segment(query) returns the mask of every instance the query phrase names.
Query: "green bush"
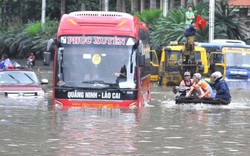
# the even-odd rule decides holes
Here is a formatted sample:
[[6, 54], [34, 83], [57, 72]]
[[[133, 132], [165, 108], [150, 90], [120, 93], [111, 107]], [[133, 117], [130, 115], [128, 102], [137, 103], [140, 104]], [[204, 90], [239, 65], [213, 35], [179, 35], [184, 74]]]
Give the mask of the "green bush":
[[25, 30], [25, 31], [28, 35], [32, 37], [38, 35], [41, 31], [42, 26], [41, 28], [41, 22], [31, 22], [27, 24]]
[[38, 59], [43, 57], [42, 56], [42, 52], [46, 51], [46, 47], [47, 41], [51, 38], [55, 38], [57, 33], [58, 21], [56, 20], [46, 20], [46, 23], [42, 26], [40, 22], [31, 22], [23, 26], [19, 26], [19, 29], [15, 26], [7, 28], [7, 30], [5, 31], [0, 32], [0, 55], [4, 53], [7, 53], [11, 58], [20, 59], [26, 58], [32, 52], [36, 55]]
[[54, 38], [56, 35], [59, 22], [57, 19], [49, 20], [47, 18], [45, 25], [43, 27], [43, 36], [48, 39], [50, 38]]

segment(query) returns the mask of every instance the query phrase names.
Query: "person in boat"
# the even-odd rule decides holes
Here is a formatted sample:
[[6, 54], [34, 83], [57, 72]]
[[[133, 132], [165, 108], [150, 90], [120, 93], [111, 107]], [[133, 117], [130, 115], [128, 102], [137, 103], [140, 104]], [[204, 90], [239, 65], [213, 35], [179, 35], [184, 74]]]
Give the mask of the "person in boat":
[[210, 84], [215, 88], [216, 91], [215, 98], [221, 99], [227, 101], [231, 101], [231, 98], [230, 91], [226, 82], [223, 78], [221, 72], [217, 71], [211, 74], [211, 80], [214, 82]]
[[185, 96], [186, 95], [186, 91], [190, 90], [191, 87], [193, 83], [193, 79], [191, 79], [191, 75], [190, 72], [186, 71], [184, 74], [184, 79], [180, 82], [179, 86], [177, 86], [173, 87], [173, 90], [172, 90], [174, 94], [179, 93], [177, 92], [181, 93], [182, 96]]
[[184, 74], [184, 79], [181, 81], [179, 86], [184, 87], [191, 87], [193, 83], [193, 79], [191, 79], [191, 75], [190, 72], [186, 71]]
[[193, 80], [194, 82], [191, 88], [186, 95], [186, 97], [190, 97], [193, 92], [195, 91], [196, 94], [199, 98], [208, 97], [214, 98], [214, 93], [211, 87], [206, 81], [202, 79], [202, 77], [200, 73], [195, 73], [193, 76]]
[[3, 54], [2, 57], [2, 61], [0, 63], [0, 69], [14, 68], [13, 62], [10, 60], [7, 54]]

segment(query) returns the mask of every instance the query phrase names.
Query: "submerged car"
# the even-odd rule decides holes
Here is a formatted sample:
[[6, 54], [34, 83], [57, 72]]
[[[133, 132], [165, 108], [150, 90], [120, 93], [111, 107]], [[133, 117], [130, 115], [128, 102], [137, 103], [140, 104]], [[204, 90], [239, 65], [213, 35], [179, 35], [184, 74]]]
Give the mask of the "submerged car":
[[43, 84], [48, 84], [48, 80], [46, 79], [44, 79], [40, 80], [35, 72], [31, 70], [27, 69], [8, 69], [4, 70], [0, 70], [0, 95], [3, 95], [9, 97], [15, 96], [22, 97], [26, 97], [33, 96], [37, 97], [39, 96], [43, 96], [45, 92], [45, 89], [43, 88]]

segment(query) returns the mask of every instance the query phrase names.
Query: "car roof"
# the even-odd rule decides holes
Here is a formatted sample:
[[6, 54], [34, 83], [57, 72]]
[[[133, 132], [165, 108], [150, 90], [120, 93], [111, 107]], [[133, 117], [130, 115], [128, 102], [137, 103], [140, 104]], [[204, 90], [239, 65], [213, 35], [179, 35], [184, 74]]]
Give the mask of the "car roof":
[[239, 44], [235, 43], [222, 43], [224, 44], [218, 43], [198, 43], [199, 46], [206, 48], [216, 48], [220, 50], [221, 49], [224, 47], [230, 47], [245, 48], [250, 48], [250, 46], [248, 45]]

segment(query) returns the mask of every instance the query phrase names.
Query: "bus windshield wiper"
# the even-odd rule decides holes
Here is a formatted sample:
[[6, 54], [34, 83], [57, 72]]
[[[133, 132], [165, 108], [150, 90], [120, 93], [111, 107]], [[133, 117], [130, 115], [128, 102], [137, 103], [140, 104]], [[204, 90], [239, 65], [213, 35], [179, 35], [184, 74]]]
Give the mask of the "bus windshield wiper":
[[93, 84], [97, 84], [95, 83], [101, 84], [105, 84], [105, 82], [101, 80], [93, 80], [89, 81], [82, 81], [82, 83]]
[[10, 77], [18, 83], [21, 83], [21, 81], [20, 81], [13, 76], [14, 75], [8, 74], [9, 78]]
[[115, 83], [109, 83], [105, 82], [102, 80], [93, 80], [89, 81], [82, 81], [82, 83], [93, 84], [100, 84], [112, 86], [117, 86], [117, 84]]

